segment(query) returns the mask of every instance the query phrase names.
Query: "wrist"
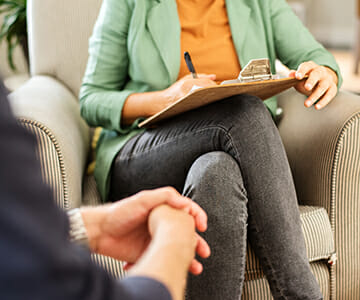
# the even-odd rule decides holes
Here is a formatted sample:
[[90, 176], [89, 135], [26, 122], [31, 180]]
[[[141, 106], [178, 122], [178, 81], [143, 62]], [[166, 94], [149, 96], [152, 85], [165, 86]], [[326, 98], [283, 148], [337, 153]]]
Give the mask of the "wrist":
[[98, 206], [100, 207], [84, 207], [80, 209], [85, 228], [87, 233], [89, 246], [92, 252], [97, 252], [98, 248], [98, 242], [102, 234], [102, 228], [106, 218], [107, 213], [106, 211], [107, 207]]
[[179, 300], [184, 299], [184, 293], [188, 271], [191, 262], [185, 254], [184, 256], [184, 250], [181, 245], [173, 239], [170, 241], [164, 242], [164, 237], [159, 234], [153, 240], [146, 252], [129, 272], [129, 276], [144, 276], [152, 278], [164, 284], [169, 290], [174, 300]]
[[163, 90], [155, 92], [153, 103], [154, 103], [153, 108], [152, 115], [154, 115], [167, 107], [173, 102], [174, 102], [174, 97], [169, 89], [169, 88]]

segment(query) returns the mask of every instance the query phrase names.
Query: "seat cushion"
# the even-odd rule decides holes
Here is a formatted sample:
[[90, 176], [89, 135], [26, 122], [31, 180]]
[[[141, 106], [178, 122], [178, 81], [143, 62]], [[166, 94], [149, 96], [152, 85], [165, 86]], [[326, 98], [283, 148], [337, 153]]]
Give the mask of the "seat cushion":
[[[243, 294], [241, 298], [243, 300], [273, 300], [270, 290], [268, 282], [265, 278], [254, 279], [256, 280], [245, 281], [243, 290]], [[326, 300], [330, 299], [330, 276], [328, 267], [326, 262], [321, 261], [321, 262], [318, 261], [310, 264], [311, 269], [317, 280], [324, 298], [322, 299]]]
[[[302, 228], [304, 235], [307, 253], [309, 262], [315, 262], [320, 260], [324, 260], [328, 261], [334, 255], [335, 251], [334, 240], [328, 215], [325, 209], [321, 207], [303, 206], [299, 206], [302, 224]], [[247, 280], [255, 280], [264, 277], [259, 261], [251, 248], [250, 244], [248, 244], [247, 251], [247, 256], [245, 278]]]
[[87, 206], [93, 206], [100, 205], [102, 202], [98, 191], [97, 188], [96, 182], [93, 175], [86, 175], [84, 179], [83, 186], [83, 196], [82, 205]]

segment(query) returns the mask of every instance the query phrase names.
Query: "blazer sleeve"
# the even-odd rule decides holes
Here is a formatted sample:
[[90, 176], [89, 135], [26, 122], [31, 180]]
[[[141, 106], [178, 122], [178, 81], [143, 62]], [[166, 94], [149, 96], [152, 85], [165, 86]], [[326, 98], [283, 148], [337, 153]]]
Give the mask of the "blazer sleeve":
[[126, 99], [133, 91], [124, 89], [128, 79], [128, 69], [129, 61], [127, 49], [127, 44], [128, 30], [131, 17], [131, 10], [126, 0], [104, 0], [89, 43], [89, 57], [79, 97], [80, 98], [81, 114], [90, 126], [99, 126], [125, 134], [137, 126], [137, 122], [131, 125], [125, 127], [121, 126], [121, 119], [122, 109]]
[[335, 71], [338, 77], [338, 88], [340, 88], [342, 83], [342, 79], [339, 67], [332, 54], [325, 49], [312, 35], [295, 14], [285, 0], [269, 0], [268, 3], [270, 7], [271, 15], [270, 14], [273, 35], [277, 57], [286, 65], [291, 69], [297, 69], [300, 64], [307, 61], [313, 61], [319, 65], [327, 66], [328, 67]]
[[150, 299], [171, 300], [171, 296], [165, 286], [158, 282], [149, 278], [139, 277], [130, 277], [122, 281], [118, 281], [109, 277], [104, 270], [92, 263], [89, 251], [70, 242], [68, 238], [69, 225], [66, 214], [56, 207], [51, 190], [42, 181], [40, 165], [36, 158], [36, 141], [34, 137], [18, 124], [13, 117], [0, 80], [0, 234], [1, 238], [0, 247], [0, 299], [8, 299], [19, 300], [24, 299], [51, 300], [77, 300], [81, 299], [96, 300], [131, 300]]

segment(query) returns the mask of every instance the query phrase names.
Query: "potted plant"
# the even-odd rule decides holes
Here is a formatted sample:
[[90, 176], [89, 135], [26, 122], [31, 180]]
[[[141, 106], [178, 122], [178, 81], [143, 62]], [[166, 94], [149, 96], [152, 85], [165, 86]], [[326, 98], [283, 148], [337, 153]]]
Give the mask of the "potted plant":
[[24, 53], [24, 56], [29, 64], [28, 46], [27, 33], [26, 8], [27, 0], [0, 0], [0, 14], [4, 16], [3, 23], [0, 28], [0, 43], [6, 41], [8, 49], [8, 63], [12, 70], [17, 70], [13, 60], [13, 56], [14, 50], [16, 46], [20, 45]]

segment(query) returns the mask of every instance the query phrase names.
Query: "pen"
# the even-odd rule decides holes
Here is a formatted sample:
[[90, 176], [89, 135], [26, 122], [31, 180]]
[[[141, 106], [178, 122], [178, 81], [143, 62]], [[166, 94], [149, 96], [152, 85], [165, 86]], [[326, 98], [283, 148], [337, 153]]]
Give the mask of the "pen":
[[184, 52], [184, 58], [187, 66], [192, 75], [193, 78], [197, 78], [197, 75], [191, 60], [190, 54], [188, 52]]

